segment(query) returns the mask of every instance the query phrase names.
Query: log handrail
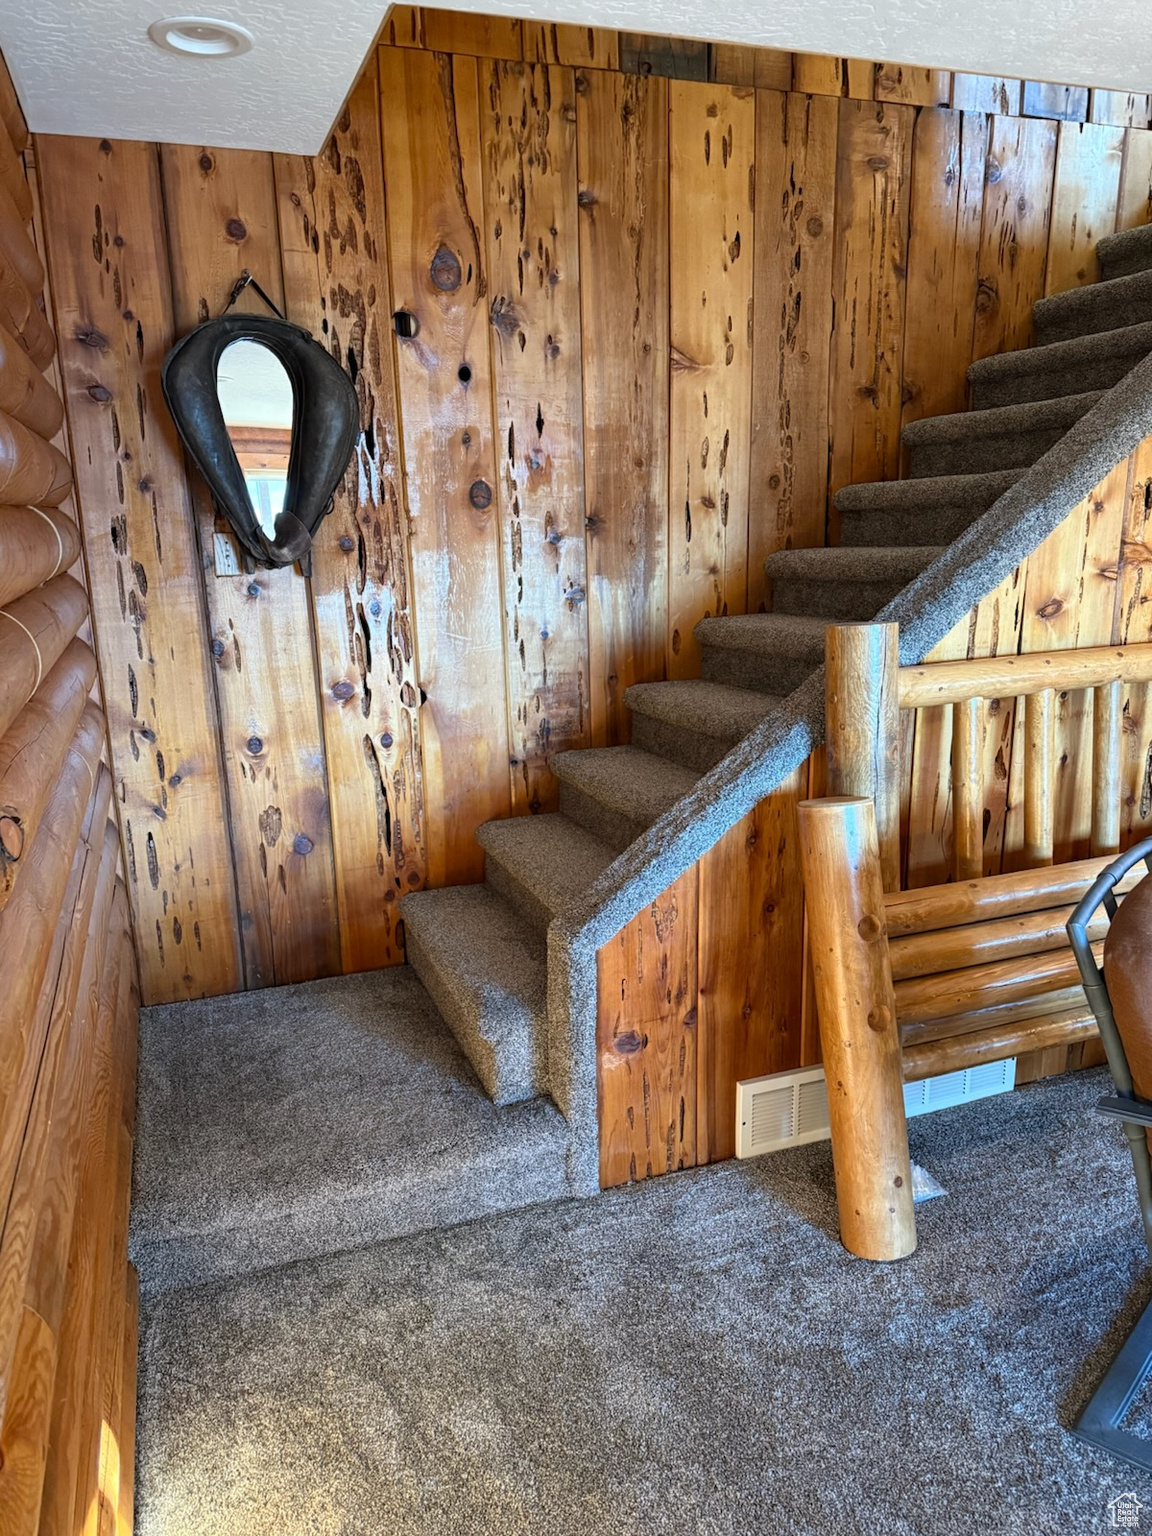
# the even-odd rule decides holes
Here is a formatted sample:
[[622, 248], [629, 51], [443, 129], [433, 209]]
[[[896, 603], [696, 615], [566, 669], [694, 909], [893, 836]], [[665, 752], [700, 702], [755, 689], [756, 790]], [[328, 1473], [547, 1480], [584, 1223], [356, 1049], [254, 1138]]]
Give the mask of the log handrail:
[[962, 704], [971, 699], [1018, 698], [1045, 692], [1093, 688], [1115, 683], [1152, 682], [1152, 643], [1113, 646], [1103, 646], [934, 662], [900, 667], [898, 677], [899, 706], [903, 710], [944, 704]]

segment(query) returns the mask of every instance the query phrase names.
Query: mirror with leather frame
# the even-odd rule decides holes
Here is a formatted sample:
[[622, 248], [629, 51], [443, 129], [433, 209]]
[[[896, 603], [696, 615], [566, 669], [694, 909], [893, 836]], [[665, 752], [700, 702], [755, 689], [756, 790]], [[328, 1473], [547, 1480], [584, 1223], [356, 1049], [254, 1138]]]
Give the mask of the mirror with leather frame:
[[280, 318], [227, 313], [196, 328], [173, 347], [162, 366], [162, 385], [169, 409], [192, 460], [209, 485], [218, 509], [228, 519], [250, 560], [275, 568], [307, 560], [313, 538], [351, 461], [359, 428], [359, 406], [351, 380], [329, 353], [305, 331]]

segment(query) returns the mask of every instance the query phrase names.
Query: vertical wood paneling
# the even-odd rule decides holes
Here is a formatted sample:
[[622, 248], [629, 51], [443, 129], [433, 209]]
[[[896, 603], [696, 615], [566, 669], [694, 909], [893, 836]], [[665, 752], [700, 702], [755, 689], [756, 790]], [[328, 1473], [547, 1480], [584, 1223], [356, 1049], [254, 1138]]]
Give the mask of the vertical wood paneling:
[[308, 327], [354, 375], [362, 426], [353, 463], [313, 544], [311, 584], [330, 798], [342, 969], [353, 972], [404, 960], [398, 897], [422, 884], [424, 872], [424, 813], [407, 517], [403, 501], [381, 155], [377, 69], [373, 60], [352, 95], [324, 152], [314, 160], [278, 155], [275, 166], [285, 295], [289, 318]]
[[[903, 106], [845, 101], [840, 104], [833, 290], [835, 305], [832, 357], [830, 420], [831, 492], [851, 483], [897, 478], [899, 469], [902, 396], [901, 361], [910, 202], [910, 167], [915, 110]], [[830, 543], [839, 541], [839, 519], [829, 506]]]
[[[1115, 639], [1120, 643], [1146, 643], [1152, 639], [1152, 476], [1152, 439], [1146, 440], [1131, 458], [1120, 566]], [[1121, 845], [1126, 846], [1152, 833], [1152, 686], [1141, 684], [1125, 688], [1123, 698]]]
[[874, 99], [927, 107], [946, 107], [950, 104], [952, 81], [951, 73], [945, 71], [893, 63], [878, 63], [875, 69]]
[[1043, 296], [1056, 143], [1055, 123], [1000, 116], [992, 118], [988, 155], [978, 276], [979, 290], [972, 356], [979, 358], [1029, 344], [1032, 332], [1032, 304]]
[[180, 447], [167, 414], [140, 380], [154, 380], [174, 334], [156, 149], [142, 144], [46, 137], [37, 140], [51, 272], [101, 668], [113, 754], [113, 764], [146, 1001], [153, 1002], [236, 991], [242, 986], [236, 904], [196, 544]]
[[474, 60], [385, 48], [379, 54], [384, 160], [394, 304], [415, 317], [418, 332], [398, 345], [398, 361], [420, 688], [427, 697], [421, 709], [425, 796], [438, 810], [426, 823], [427, 874], [434, 886], [479, 879], [484, 861], [472, 834], [480, 824], [510, 811], [504, 648], [499, 571], [499, 537], [489, 338], [490, 287], [484, 247], [478, 68]]
[[1116, 229], [1119, 230], [1152, 222], [1152, 132], [1141, 130], [1129, 130], [1125, 135]]
[[514, 811], [553, 810], [559, 789], [549, 767], [551, 753], [586, 745], [589, 731], [579, 261], [576, 165], [576, 98], [572, 71], [558, 67], [497, 63], [483, 67], [485, 194], [496, 427], [512, 796]]
[[998, 77], [968, 75], [956, 73], [953, 77], [951, 105], [953, 109], [1005, 116], [1020, 115], [1022, 92], [1020, 81]]
[[827, 98], [764, 91], [757, 94], [757, 113], [752, 432], [748, 537], [748, 608], [753, 612], [766, 606], [768, 585], [763, 561], [777, 549], [821, 545], [825, 539], [828, 463], [829, 339], [832, 323], [832, 275], [835, 221], [835, 176], [838, 106]]
[[[306, 585], [293, 567], [218, 577], [214, 554], [214, 516], [210, 493], [198, 475], [190, 478], [198, 522], [229, 806], [247, 987], [254, 988], [330, 975], [340, 968], [327, 781], [319, 715], [310, 610]], [[220, 313], [239, 274], [247, 266], [279, 307], [283, 304], [275, 191], [269, 154], [166, 144], [161, 159], [177, 335]], [[268, 312], [251, 289], [241, 296], [237, 308]]]
[[722, 838], [699, 863], [697, 1162], [712, 1162], [735, 1155], [735, 1098], [737, 1081], [796, 1066], [801, 1046], [804, 933], [796, 806], [807, 791], [808, 769], [806, 763]]
[[523, 25], [523, 53], [526, 61], [616, 71], [619, 67], [619, 41], [617, 32], [602, 28], [524, 20]]
[[423, 47], [432, 51], [497, 59], [520, 60], [523, 56], [522, 24], [519, 19], [468, 12], [422, 8]]
[[908, 260], [908, 296], [903, 349], [903, 425], [923, 417], [963, 410], [967, 402], [966, 370], [971, 360], [977, 297], [977, 265], [980, 246], [988, 122], [981, 114], [929, 109], [919, 113], [914, 134]]
[[1090, 92], [1089, 122], [1114, 126], [1147, 129], [1152, 118], [1152, 96], [1147, 93], [1130, 93], [1093, 88]]
[[784, 92], [792, 90], [793, 54], [787, 51], [734, 44], [712, 43], [710, 47], [710, 78], [716, 82]]
[[755, 152], [755, 101], [746, 88], [676, 82], [669, 89], [670, 168], [675, 194], [670, 203], [671, 302], [670, 325], [671, 374], [669, 444], [669, 676], [699, 676], [699, 650], [692, 628], [704, 616], [744, 612], [747, 598], [753, 270], [753, 168]]
[[669, 296], [667, 132], [667, 82], [587, 70], [577, 75], [577, 108], [588, 589], [589, 672], [592, 737], [596, 745], [627, 742], [631, 727], [623, 696], [630, 683], [664, 677], [667, 623], [668, 355]]
[[697, 870], [692, 868], [601, 950], [598, 968], [598, 1025], [597, 1040], [601, 1186], [607, 1187], [696, 1164], [697, 1068]]
[[1087, 87], [1073, 86], [1041, 82], [1026, 81], [1023, 86], [1022, 111], [1025, 116], [1055, 120], [1063, 120], [1083, 122], [1087, 118], [1089, 106], [1089, 92]]
[[1059, 128], [1044, 292], [1050, 295], [1096, 281], [1099, 275], [1095, 251], [1097, 241], [1116, 227], [1124, 137], [1123, 129], [1064, 121]]

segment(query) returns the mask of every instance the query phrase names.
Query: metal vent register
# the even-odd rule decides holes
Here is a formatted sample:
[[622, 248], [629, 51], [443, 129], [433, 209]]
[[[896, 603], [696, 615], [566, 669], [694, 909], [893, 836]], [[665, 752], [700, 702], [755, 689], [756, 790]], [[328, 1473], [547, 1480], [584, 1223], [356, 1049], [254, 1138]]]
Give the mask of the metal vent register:
[[[830, 1138], [827, 1092], [823, 1067], [814, 1067], [738, 1082], [736, 1100], [736, 1157], [743, 1158]], [[908, 1117], [1013, 1090], [1016, 1063], [1014, 1058], [904, 1085], [905, 1110]]]

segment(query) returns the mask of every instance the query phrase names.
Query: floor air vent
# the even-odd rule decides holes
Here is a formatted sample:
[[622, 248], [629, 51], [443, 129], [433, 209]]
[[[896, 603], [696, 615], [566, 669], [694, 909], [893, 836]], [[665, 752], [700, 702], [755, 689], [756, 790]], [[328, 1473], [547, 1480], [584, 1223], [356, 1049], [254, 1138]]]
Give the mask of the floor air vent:
[[[737, 1083], [736, 1118], [737, 1157], [744, 1158], [829, 1138], [830, 1131], [826, 1085], [822, 1067], [812, 1067]], [[906, 1114], [910, 1117], [1013, 1090], [1016, 1063], [1014, 1058], [907, 1084], [904, 1089]]]

